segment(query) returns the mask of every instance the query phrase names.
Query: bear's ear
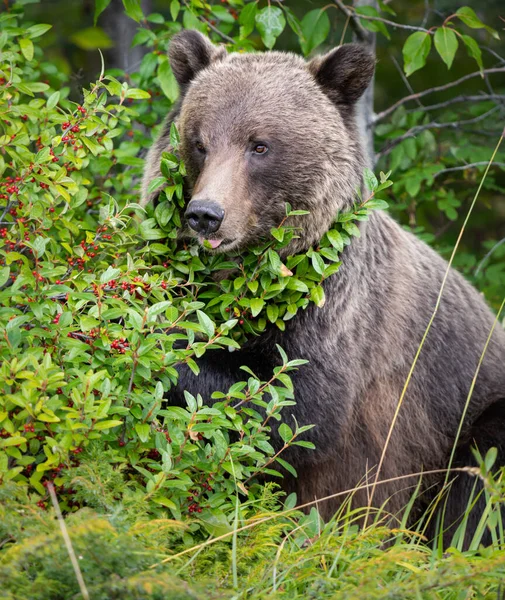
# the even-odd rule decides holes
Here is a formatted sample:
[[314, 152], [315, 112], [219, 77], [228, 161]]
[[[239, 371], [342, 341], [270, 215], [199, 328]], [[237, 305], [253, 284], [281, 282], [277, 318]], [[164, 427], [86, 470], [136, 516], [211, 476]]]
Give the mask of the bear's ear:
[[374, 58], [370, 52], [359, 44], [346, 44], [312, 60], [308, 64], [308, 68], [324, 91], [336, 104], [345, 104], [349, 105], [357, 102], [364, 92], [373, 77], [375, 62]]
[[214, 61], [226, 57], [226, 50], [213, 45], [206, 37], [199, 32], [194, 30], [186, 30], [173, 37], [170, 43], [168, 54], [171, 66], [176, 79], [182, 91], [193, 79], [200, 70], [210, 65]]

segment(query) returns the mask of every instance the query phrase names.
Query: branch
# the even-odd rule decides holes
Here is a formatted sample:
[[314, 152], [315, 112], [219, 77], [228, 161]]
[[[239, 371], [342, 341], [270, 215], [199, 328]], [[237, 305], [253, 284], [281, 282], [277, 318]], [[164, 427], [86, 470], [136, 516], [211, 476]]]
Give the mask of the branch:
[[380, 158], [388, 154], [393, 148], [406, 139], [414, 136], [423, 131], [430, 129], [441, 129], [450, 128], [457, 129], [463, 126], [476, 123], [482, 121], [501, 108], [500, 106], [495, 106], [490, 110], [475, 118], [465, 120], [441, 123], [433, 122], [427, 124], [415, 126], [411, 128], [406, 132], [394, 140], [381, 151], [376, 157]]
[[[396, 59], [392, 54], [391, 59], [401, 78], [411, 95], [416, 95], [408, 79], [405, 75], [400, 65]], [[424, 106], [420, 100], [416, 98], [416, 102], [418, 103], [419, 107], [425, 110]], [[417, 109], [412, 109], [415, 110]]]
[[503, 238], [494, 245], [488, 252], [480, 262], [475, 271], [474, 275], [477, 277], [482, 268], [484, 264], [490, 257], [495, 251], [497, 249], [503, 244], [505, 243], [505, 238]]
[[[497, 94], [490, 94], [486, 95], [482, 94], [480, 95], [461, 95], [443, 102], [438, 103], [432, 105], [422, 106], [423, 111], [430, 111], [435, 110], [449, 106], [456, 103], [465, 102], [471, 102], [488, 101], [497, 100], [501, 101], [505, 100], [505, 95]], [[415, 108], [407, 111], [407, 113], [416, 112], [419, 110]], [[415, 101], [418, 101], [417, 97]]]
[[[363, 27], [359, 21], [361, 19], [372, 21], [378, 21], [395, 28], [409, 30], [427, 32], [425, 33], [433, 34], [434, 32], [421, 27], [407, 25], [395, 22], [376, 16], [364, 15], [356, 12], [353, 6], [345, 6], [341, 0], [334, 0], [334, 2], [345, 15], [351, 19], [351, 23], [353, 28], [357, 34], [362, 40], [366, 39], [366, 34], [367, 30]], [[357, 32], [359, 28], [361, 35]]]
[[343, 4], [342, 0], [334, 0], [335, 5], [344, 13], [349, 20], [354, 31], [359, 40], [363, 42], [367, 41], [369, 32], [362, 26], [359, 20], [354, 13], [350, 9], [353, 7], [349, 7]]
[[492, 68], [468, 74], [452, 82], [424, 90], [415, 94], [412, 94], [401, 99], [396, 102], [388, 108], [377, 114], [373, 122], [374, 125], [386, 117], [393, 112], [400, 106], [407, 102], [421, 98], [429, 94], [446, 90], [477, 76], [481, 76], [492, 73], [505, 73], [505, 67], [501, 68]]
[[[488, 165], [488, 161], [477, 161], [479, 162], [470, 163], [459, 166], [446, 168], [439, 171], [433, 174], [432, 177], [435, 178], [440, 175], [450, 172], [466, 170], [470, 168], [474, 168], [476, 167]], [[493, 162], [491, 166], [497, 166], [505, 168], [505, 163], [499, 162]]]
[[209, 21], [203, 17], [198, 15], [198, 19], [202, 22], [203, 22], [212, 30], [219, 35], [226, 41], [229, 43], [236, 44], [236, 41], [232, 38], [228, 36], [221, 31]]
[[482, 46], [483, 50], [484, 49], [497, 59], [501, 64], [505, 64], [505, 58], [504, 58], [497, 53], [492, 49], [486, 46]]

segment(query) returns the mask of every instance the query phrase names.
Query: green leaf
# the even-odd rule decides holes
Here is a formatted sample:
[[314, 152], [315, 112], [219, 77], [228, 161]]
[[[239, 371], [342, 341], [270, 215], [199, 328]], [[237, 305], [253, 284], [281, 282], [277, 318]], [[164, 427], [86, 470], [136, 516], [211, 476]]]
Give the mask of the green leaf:
[[228, 9], [223, 6], [219, 5], [215, 5], [211, 7], [211, 11], [218, 20], [224, 23], [233, 24], [235, 23], [235, 19]]
[[0, 269], [0, 287], [4, 285], [8, 281], [10, 274], [10, 267], [4, 267]]
[[117, 268], [113, 268], [113, 267], [109, 265], [109, 266], [105, 272], [101, 275], [100, 279], [100, 283], [104, 284], [107, 283], [112, 280], [117, 278], [121, 273], [121, 270]]
[[135, 426], [135, 431], [136, 431], [138, 435], [140, 440], [144, 443], [148, 441], [150, 437], [151, 429], [150, 425], [146, 423], [136, 423]]
[[95, 423], [93, 430], [101, 430], [108, 429], [122, 425], [123, 422], [119, 420], [106, 420]]
[[313, 252], [311, 258], [312, 267], [313, 267], [316, 272], [321, 276], [323, 272], [325, 267], [325, 263], [321, 257], [317, 252]]
[[252, 32], [254, 30], [255, 22], [256, 15], [258, 10], [256, 1], [246, 4], [245, 6], [240, 12], [239, 20], [240, 30], [240, 38], [243, 39], [247, 38]]
[[458, 47], [458, 40], [453, 30], [446, 27], [441, 27], [436, 30], [434, 37], [434, 44], [437, 51], [450, 70]]
[[27, 61], [31, 61], [33, 59], [34, 53], [34, 48], [33, 44], [31, 40], [26, 38], [21, 38], [19, 41], [20, 48], [23, 55]]
[[[391, 39], [389, 32], [386, 27], [384, 23], [378, 20], [377, 21], [366, 19], [361, 19], [360, 22], [362, 26], [370, 31], [375, 32], [379, 32], [383, 34], [387, 39]], [[354, 9], [357, 15], [362, 15], [374, 17], [379, 17], [380, 15], [378, 11], [375, 7], [371, 6], [359, 6]]]
[[415, 32], [408, 37], [403, 47], [404, 69], [407, 76], [424, 67], [431, 48], [431, 38], [429, 33], [421, 32]]
[[324, 306], [326, 299], [325, 300], [325, 295], [323, 287], [320, 285], [312, 288], [310, 294], [311, 300], [315, 303], [317, 307], [321, 308]]
[[277, 321], [279, 314], [279, 308], [277, 304], [268, 304], [267, 309], [267, 317], [271, 323], [275, 323]]
[[123, 5], [125, 9], [126, 14], [135, 21], [139, 22], [145, 18], [142, 12], [140, 0], [123, 0]]
[[283, 423], [279, 426], [278, 431], [279, 435], [283, 441], [284, 443], [288, 443], [292, 438], [293, 437], [293, 433], [291, 429], [286, 423]]
[[156, 206], [155, 212], [155, 216], [158, 223], [161, 227], [166, 227], [174, 213], [174, 205], [168, 201], [164, 201]]
[[386, 210], [389, 206], [387, 202], [383, 200], [374, 198], [373, 198], [368, 201], [367, 201], [365, 206], [368, 208], [372, 209], [381, 210]]
[[365, 184], [369, 190], [374, 191], [375, 191], [378, 186], [378, 181], [374, 173], [369, 168], [365, 168], [364, 171], [364, 178]]
[[267, 6], [258, 12], [255, 17], [257, 27], [263, 42], [268, 49], [272, 49], [278, 36], [281, 34], [285, 27], [286, 21], [283, 13], [281, 9], [277, 7]]
[[107, 8], [111, 1], [112, 0], [95, 0], [94, 24], [95, 25], [100, 14]]
[[462, 7], [457, 10], [455, 14], [464, 24], [473, 29], [480, 29], [484, 28], [496, 39], [500, 39], [497, 31], [490, 27], [484, 24], [477, 16], [473, 9], [469, 7]]
[[146, 91], [142, 90], [138, 88], [131, 88], [127, 90], [126, 94], [126, 98], [131, 99], [147, 99], [151, 97], [151, 95]]
[[110, 37], [106, 34], [104, 30], [98, 27], [90, 27], [78, 31], [70, 37], [71, 41], [80, 48], [84, 50], [109, 49], [114, 45]]
[[218, 536], [230, 533], [233, 529], [226, 517], [222, 512], [216, 509], [212, 510], [206, 509], [199, 515], [199, 520], [211, 536]]
[[148, 194], [150, 194], [159, 188], [166, 183], [166, 181], [165, 177], [161, 176], [154, 178], [149, 184], [147, 191]]
[[344, 245], [342, 237], [338, 231], [334, 229], [330, 229], [326, 234], [331, 245], [339, 252], [343, 251]]
[[166, 97], [172, 102], [176, 100], [179, 94], [177, 82], [168, 61], [164, 61], [158, 66], [157, 76], [162, 90]]
[[278, 457], [277, 460], [278, 463], [291, 474], [295, 477], [297, 477], [297, 473], [295, 469], [288, 463], [284, 460]]
[[180, 10], [180, 4], [179, 0], [172, 0], [171, 4], [170, 5], [170, 13], [173, 21], [176, 21], [178, 15]]
[[250, 305], [252, 316], [255, 317], [260, 313], [263, 308], [265, 304], [265, 300], [258, 298], [254, 298], [250, 300]]
[[213, 336], [215, 331], [215, 325], [213, 321], [203, 312], [200, 310], [196, 310], [198, 320], [204, 332], [210, 340]]
[[345, 222], [347, 223], [343, 223], [342, 227], [348, 234], [356, 237], [360, 237], [360, 231], [356, 224], [351, 222]]
[[152, 500], [157, 503], [170, 509], [175, 509], [177, 508], [175, 503], [171, 500], [164, 496], [158, 495], [154, 496], [153, 496]]
[[42, 35], [52, 28], [52, 25], [46, 24], [38, 24], [30, 27], [26, 30], [26, 34], [27, 32], [29, 38], [33, 39]]
[[47, 109], [51, 109], [55, 107], [58, 103], [60, 99], [60, 91], [55, 91], [54, 93], [50, 95], [47, 101]]
[[322, 9], [314, 9], [305, 14], [301, 22], [301, 26], [303, 38], [300, 38], [300, 44], [304, 55], [307, 55], [318, 46], [326, 40], [330, 30], [330, 21], [327, 12]]
[[484, 68], [482, 58], [482, 52], [476, 41], [472, 37], [465, 35], [460, 35], [466, 47], [468, 55], [476, 61], [480, 71], [482, 72]]
[[166, 310], [168, 307], [172, 306], [172, 302], [170, 301], [163, 301], [156, 303], [149, 307], [148, 312], [148, 316], [147, 320], [149, 321]]

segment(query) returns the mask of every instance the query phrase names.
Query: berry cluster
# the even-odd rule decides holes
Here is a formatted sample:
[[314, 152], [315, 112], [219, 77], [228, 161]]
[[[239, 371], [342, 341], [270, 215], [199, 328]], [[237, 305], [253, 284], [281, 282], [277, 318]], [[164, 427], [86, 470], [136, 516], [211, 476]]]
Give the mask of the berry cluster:
[[120, 338], [111, 342], [111, 349], [116, 350], [121, 354], [125, 354], [126, 351], [129, 347], [129, 342], [124, 338]]

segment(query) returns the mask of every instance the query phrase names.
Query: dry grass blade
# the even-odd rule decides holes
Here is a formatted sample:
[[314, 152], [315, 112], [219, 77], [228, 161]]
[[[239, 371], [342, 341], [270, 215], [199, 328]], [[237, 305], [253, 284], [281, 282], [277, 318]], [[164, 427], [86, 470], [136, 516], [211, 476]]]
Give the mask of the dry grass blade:
[[[326, 496], [262, 518], [258, 518], [253, 522], [216, 537], [208, 540], [178, 553], [167, 557], [161, 561], [148, 567], [152, 569], [181, 557], [189, 553], [199, 550], [215, 543], [226, 539], [241, 532], [248, 530], [262, 524], [281, 517], [285, 517], [293, 512], [301, 510], [335, 498], [353, 494], [360, 490], [369, 488], [373, 486], [391, 483], [407, 479], [438, 474], [445, 474], [449, 469], [437, 469], [435, 470], [423, 471], [395, 477], [372, 483], [363, 484], [347, 490]], [[480, 474], [479, 470], [466, 467], [450, 469], [450, 472], [457, 473], [469, 473], [477, 476]]]
[[48, 482], [47, 489], [51, 498], [51, 500], [57, 516], [61, 532], [76, 576], [82, 596], [85, 600], [89, 600], [89, 594], [85, 584], [71, 540], [60, 508], [53, 484]]

